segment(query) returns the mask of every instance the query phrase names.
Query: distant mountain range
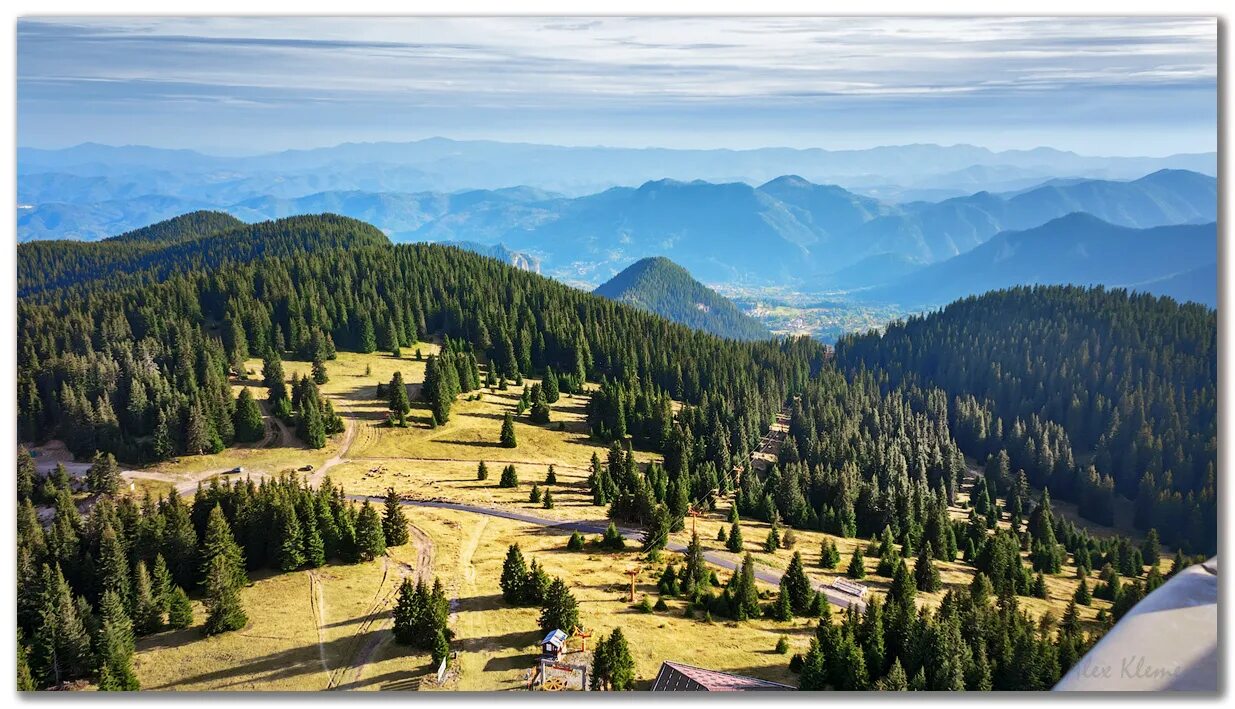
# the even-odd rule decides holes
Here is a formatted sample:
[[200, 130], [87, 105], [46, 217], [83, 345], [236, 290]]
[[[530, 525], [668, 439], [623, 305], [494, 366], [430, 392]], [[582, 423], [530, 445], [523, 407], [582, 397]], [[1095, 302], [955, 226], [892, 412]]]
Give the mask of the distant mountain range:
[[596, 289], [593, 293], [612, 300], [629, 304], [688, 326], [732, 339], [765, 339], [771, 337], [770, 331], [761, 323], [745, 314], [730, 301], [697, 281], [684, 268], [663, 257], [654, 257], [639, 260]]
[[[741, 183], [660, 180], [571, 199], [528, 187], [446, 193], [323, 192], [296, 198], [259, 197], [215, 208], [250, 222], [306, 213], [336, 213], [375, 224], [396, 241], [465, 241], [488, 245], [502, 244], [540, 260], [547, 273], [594, 283], [609, 277], [633, 259], [658, 254], [669, 256], [706, 281], [795, 283], [828, 288], [829, 276], [881, 255], [907, 262], [934, 263], [970, 250], [1000, 231], [1027, 229], [1073, 212], [1087, 212], [1114, 224], [1138, 228], [1216, 220], [1217, 179], [1194, 172], [1172, 170], [1157, 172], [1132, 181], [1086, 180], [1051, 181], [1032, 189], [1000, 194], [984, 192], [934, 203], [889, 204], [830, 185], [818, 185], [796, 176], [783, 176], [756, 187]], [[168, 196], [144, 196], [89, 204], [47, 203], [19, 210], [18, 229], [20, 240], [54, 237], [100, 238], [211, 205]], [[831, 284], [840, 289], [878, 283], [879, 277], [851, 277]]]
[[1127, 288], [1217, 306], [1217, 224], [1176, 225], [1137, 229], [1110, 224], [1090, 214], [1073, 213], [1029, 230], [1003, 232], [969, 251], [948, 260], [922, 267], [888, 284], [862, 292], [862, 299], [916, 306], [937, 306], [983, 292], [1019, 285], [1101, 285]]
[[[1058, 177], [1128, 179], [1166, 168], [1216, 174], [1216, 153], [1186, 154], [1158, 157], [1098, 157], [1051, 149], [996, 151], [969, 145], [903, 145], [854, 150], [767, 148], [747, 150], [695, 150], [577, 147], [435, 138], [403, 143], [352, 143], [307, 150], [293, 150], [246, 157], [219, 157], [186, 150], [88, 144], [58, 150], [18, 149], [18, 174], [24, 177], [42, 173], [41, 182], [73, 182], [73, 190], [109, 190], [99, 201], [121, 198], [118, 188], [130, 195], [161, 194], [224, 204], [264, 195], [288, 198], [326, 191], [408, 192], [446, 192], [525, 185], [575, 196], [662, 179], [761, 184], [784, 174], [796, 174], [814, 182], [838, 184], [886, 199], [925, 198], [935, 200], [980, 191], [1010, 191]], [[106, 183], [64, 179], [46, 174], [105, 179]]]

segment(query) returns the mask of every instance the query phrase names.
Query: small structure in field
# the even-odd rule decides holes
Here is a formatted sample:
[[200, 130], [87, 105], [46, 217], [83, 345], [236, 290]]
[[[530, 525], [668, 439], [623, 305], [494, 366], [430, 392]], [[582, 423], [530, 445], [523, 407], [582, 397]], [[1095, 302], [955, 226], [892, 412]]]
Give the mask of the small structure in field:
[[869, 590], [867, 586], [842, 577], [838, 577], [833, 580], [831, 585], [833, 589], [856, 597], [861, 600], [864, 600]]
[[555, 629], [546, 635], [540, 643], [542, 650], [542, 657], [545, 659], [556, 660], [560, 658], [565, 648], [565, 644], [568, 636], [561, 629]]
[[794, 687], [770, 681], [712, 670], [674, 662], [664, 661], [652, 686], [651, 691], [673, 692], [690, 691], [797, 691]]

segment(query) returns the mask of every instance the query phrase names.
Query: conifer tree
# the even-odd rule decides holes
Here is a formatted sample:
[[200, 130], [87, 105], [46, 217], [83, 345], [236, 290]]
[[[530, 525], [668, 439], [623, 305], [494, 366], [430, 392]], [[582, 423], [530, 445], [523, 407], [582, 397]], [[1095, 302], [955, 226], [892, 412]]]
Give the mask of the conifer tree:
[[519, 482], [517, 472], [513, 464], [508, 464], [503, 469], [499, 482], [499, 487], [504, 488], [513, 488], [518, 486]]
[[814, 598], [815, 592], [810, 581], [805, 572], [803, 563], [799, 552], [795, 552], [782, 578], [782, 588], [788, 590], [790, 603], [793, 613], [800, 616], [809, 614]]
[[1080, 581], [1073, 597], [1074, 602], [1079, 605], [1086, 606], [1090, 605], [1092, 601], [1092, 597], [1086, 577], [1081, 577]]
[[313, 381], [319, 385], [326, 384], [329, 380], [328, 372], [325, 364], [319, 354], [313, 358], [311, 366], [312, 376]]
[[542, 507], [545, 509], [554, 509], [554, 501], [551, 489], [546, 489], [543, 496]]
[[101, 619], [96, 642], [99, 679], [99, 690], [104, 691], [134, 691], [140, 688], [132, 663], [135, 648], [134, 633], [132, 623], [125, 609], [124, 600], [117, 594], [109, 590], [104, 592], [100, 603]]
[[504, 416], [500, 434], [500, 443], [502, 447], [509, 448], [513, 448], [517, 447], [517, 443], [513, 419], [508, 412]]
[[940, 578], [939, 573], [934, 564], [932, 546], [928, 540], [920, 551], [914, 569], [914, 578], [917, 588], [924, 592], [934, 592], [940, 588]]
[[601, 546], [606, 549], [614, 551], [622, 551], [625, 547], [625, 539], [618, 529], [615, 523], [610, 522], [605, 531], [602, 537]]
[[568, 635], [572, 634], [579, 625], [578, 604], [570, 590], [560, 578], [554, 578], [546, 591], [539, 622], [542, 631], [547, 632], [558, 628]]
[[578, 531], [574, 531], [568, 541], [566, 548], [569, 551], [584, 551], [584, 538]]
[[263, 416], [260, 408], [249, 389], [244, 387], [237, 398], [235, 411], [233, 415], [233, 427], [236, 440], [242, 442], [253, 442], [261, 440], [265, 434], [265, 426]]
[[209, 513], [200, 559], [203, 578], [207, 576], [216, 557], [224, 558], [223, 568], [230, 574], [232, 585], [238, 588], [248, 584], [243, 552], [235, 540], [230, 526], [220, 505], [216, 503]]
[[163, 614], [159, 600], [155, 597], [151, 577], [143, 560], [139, 559], [135, 565], [133, 626], [135, 632], [139, 635], [146, 635], [159, 631], [163, 624]]
[[543, 386], [546, 402], [550, 404], [556, 403], [560, 398], [560, 390], [558, 378], [552, 367], [547, 367], [543, 382]]
[[96, 452], [92, 464], [87, 473], [88, 486], [92, 492], [103, 494], [114, 495], [119, 489], [121, 480], [120, 471], [115, 456], [110, 453], [104, 453]]
[[279, 544], [276, 551], [278, 568], [284, 571], [293, 571], [303, 566], [305, 562], [303, 533], [298, 517], [290, 502], [284, 501], [275, 507], [275, 538]]
[[850, 563], [847, 569], [846, 573], [849, 578], [856, 579], [864, 579], [866, 575], [863, 558], [860, 547], [855, 546]]
[[421, 606], [421, 600], [411, 579], [406, 576], [400, 585], [393, 614], [393, 634], [396, 642], [403, 645], [412, 645], [417, 644], [416, 633], [418, 620], [425, 611]]
[[739, 523], [734, 522], [731, 527], [726, 543], [726, 547], [730, 552], [737, 553], [741, 553], [744, 548], [744, 543], [741, 530]]
[[386, 550], [385, 535], [379, 515], [366, 498], [363, 503], [356, 522], [356, 544], [359, 557], [362, 561], [370, 561], [385, 554]]
[[42, 576], [42, 599], [39, 612], [39, 628], [32, 636], [31, 668], [38, 683], [42, 686], [53, 686], [68, 680], [85, 677], [92, 667], [93, 657], [90, 638], [86, 629], [86, 622], [71, 594], [71, 590], [58, 565], [53, 569], [44, 564]]
[[388, 406], [399, 426], [405, 425], [407, 412], [411, 409], [401, 371], [396, 371], [386, 389], [388, 397]]
[[386, 547], [397, 547], [408, 543], [409, 537], [408, 525], [399, 496], [395, 493], [394, 488], [389, 487], [385, 499], [382, 525]]
[[512, 544], [509, 548], [503, 565], [503, 569], [500, 579], [500, 584], [505, 602], [515, 605], [521, 604], [525, 594], [525, 587], [528, 575], [527, 566], [518, 544]]
[[477, 480], [482, 481], [487, 480], [488, 476], [488, 472], [487, 467], [484, 461], [482, 461], [478, 464], [477, 471]]
[[193, 623], [193, 611], [191, 602], [187, 594], [181, 586], [174, 586], [169, 593], [168, 610], [168, 625], [175, 629], [184, 629], [190, 627]]
[[557, 485], [557, 480], [554, 465], [550, 463], [545, 481], [545, 486], [552, 485]]
[[225, 555], [217, 555], [208, 564], [205, 583], [206, 598], [205, 603], [207, 617], [202, 629], [204, 635], [213, 635], [241, 629], [247, 624], [248, 618], [242, 606], [233, 571]]

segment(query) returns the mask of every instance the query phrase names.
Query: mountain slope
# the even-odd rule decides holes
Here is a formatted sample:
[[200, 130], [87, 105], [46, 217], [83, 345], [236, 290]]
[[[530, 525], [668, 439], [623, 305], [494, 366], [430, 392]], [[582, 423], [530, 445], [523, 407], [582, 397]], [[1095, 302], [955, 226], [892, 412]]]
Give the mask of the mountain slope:
[[443, 246], [451, 246], [496, 259], [520, 269], [539, 274], [540, 270], [540, 260], [523, 253], [511, 250], [500, 244], [494, 245], [486, 245], [470, 241], [448, 241], [438, 243]]
[[730, 301], [695, 280], [686, 269], [663, 257], [652, 257], [638, 261], [595, 290], [595, 294], [615, 301], [627, 303], [685, 325], [730, 339], [765, 339], [772, 336], [765, 326], [742, 312]]
[[892, 284], [867, 291], [861, 295], [870, 300], [917, 305], [937, 305], [988, 291], [1020, 285], [1070, 284], [1136, 288], [1156, 293], [1154, 283], [1217, 262], [1216, 224], [1164, 226], [1147, 229], [1135, 229], [1113, 225], [1086, 214], [1074, 213], [1029, 230], [1004, 232], [964, 254], [913, 272]]

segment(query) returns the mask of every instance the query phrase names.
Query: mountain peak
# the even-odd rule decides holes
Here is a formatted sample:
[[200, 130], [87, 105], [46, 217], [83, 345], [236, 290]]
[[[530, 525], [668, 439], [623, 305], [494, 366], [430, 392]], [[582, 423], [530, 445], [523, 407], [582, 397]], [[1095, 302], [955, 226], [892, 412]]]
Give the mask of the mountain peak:
[[742, 312], [730, 301], [693, 278], [687, 270], [666, 257], [654, 256], [638, 260], [595, 290], [595, 294], [613, 300], [626, 303], [690, 327], [731, 339], [764, 339], [770, 337], [770, 333], [765, 326]]

